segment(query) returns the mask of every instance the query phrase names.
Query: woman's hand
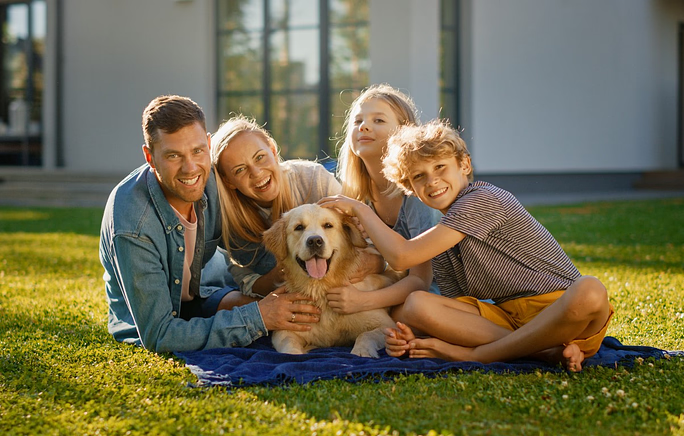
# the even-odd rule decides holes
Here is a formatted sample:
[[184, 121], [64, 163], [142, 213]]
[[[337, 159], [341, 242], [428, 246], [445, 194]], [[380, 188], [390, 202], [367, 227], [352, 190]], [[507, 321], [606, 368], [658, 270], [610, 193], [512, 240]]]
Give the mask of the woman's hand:
[[283, 286], [278, 288], [262, 299], [258, 303], [262, 318], [268, 331], [281, 330], [304, 331], [308, 331], [312, 328], [309, 324], [319, 322], [321, 310], [313, 305], [300, 302], [311, 300], [299, 294], [289, 293], [285, 293], [285, 287]]

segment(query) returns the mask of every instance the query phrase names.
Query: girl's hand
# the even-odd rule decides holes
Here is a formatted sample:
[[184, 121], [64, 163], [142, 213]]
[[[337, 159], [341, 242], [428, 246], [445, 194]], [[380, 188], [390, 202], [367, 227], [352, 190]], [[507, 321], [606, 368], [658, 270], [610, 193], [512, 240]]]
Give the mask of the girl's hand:
[[350, 283], [348, 281], [344, 286], [340, 287], [332, 288], [327, 291], [328, 306], [336, 313], [343, 314], [350, 314], [359, 312], [365, 310], [363, 302], [364, 292], [360, 291]]
[[325, 197], [319, 200], [317, 204], [325, 208], [332, 208], [337, 210], [344, 215], [353, 216], [358, 216], [358, 212], [361, 207], [369, 207], [361, 202], [342, 195], [336, 195], [334, 196]]

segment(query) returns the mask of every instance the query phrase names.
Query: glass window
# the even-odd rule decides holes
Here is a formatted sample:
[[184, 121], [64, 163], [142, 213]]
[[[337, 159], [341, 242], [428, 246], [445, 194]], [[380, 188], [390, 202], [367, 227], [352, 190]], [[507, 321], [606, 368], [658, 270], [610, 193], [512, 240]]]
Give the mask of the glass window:
[[228, 119], [233, 112], [255, 117], [260, 124], [265, 124], [281, 147], [285, 158], [308, 158], [325, 157], [334, 153], [337, 135], [341, 130], [344, 112], [353, 99], [346, 101], [346, 108], [341, 102], [339, 94], [346, 90], [357, 92], [368, 84], [370, 62], [369, 57], [368, 0], [218, 0], [218, 94], [219, 119]]
[[369, 33], [368, 25], [361, 27], [355, 27], [349, 26], [331, 28], [331, 53], [330, 72], [331, 84], [334, 89], [359, 88], [366, 86], [369, 82], [370, 61], [368, 49]]
[[40, 165], [42, 158], [42, 138], [43, 59], [45, 51], [46, 21], [46, 5], [44, 0], [30, 2], [4, 3], [0, 4], [0, 20], [2, 24], [2, 41], [0, 45], [0, 57], [2, 64], [0, 71], [0, 165]]
[[218, 65], [220, 90], [257, 90], [261, 88], [263, 79], [263, 63], [262, 36], [261, 32], [230, 32], [220, 37], [220, 44], [223, 48]]
[[276, 31], [271, 34], [271, 86], [273, 90], [310, 90], [318, 86], [320, 65], [319, 58], [319, 29], [308, 30]]
[[318, 142], [318, 127], [319, 123], [318, 112], [318, 93], [287, 93], [282, 95], [273, 95], [271, 99], [271, 118], [266, 128], [272, 131], [277, 142], [281, 148], [283, 155], [289, 158], [311, 158], [317, 156], [320, 149]]
[[270, 0], [271, 20], [271, 29], [282, 29], [302, 27], [303, 26], [315, 28], [319, 28], [319, 2], [315, 0]]

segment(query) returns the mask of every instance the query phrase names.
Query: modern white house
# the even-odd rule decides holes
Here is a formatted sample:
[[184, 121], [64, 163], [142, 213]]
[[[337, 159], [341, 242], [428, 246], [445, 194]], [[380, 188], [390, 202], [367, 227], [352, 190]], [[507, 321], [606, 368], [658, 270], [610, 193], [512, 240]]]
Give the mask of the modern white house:
[[442, 115], [461, 128], [472, 153], [476, 174], [485, 177], [548, 177], [575, 175], [582, 179], [637, 177], [644, 172], [677, 170], [684, 167], [683, 54], [684, 2], [679, 0], [31, 0], [0, 0], [0, 20], [4, 20], [2, 46], [3, 67], [0, 94], [0, 169], [30, 167], [43, 170], [124, 175], [143, 162], [140, 118], [145, 105], [160, 94], [180, 94], [192, 98], [204, 108], [212, 131], [234, 111], [252, 115], [273, 132], [286, 157], [317, 158], [333, 155], [347, 106], [364, 86], [385, 81], [411, 95], [421, 110], [423, 121]]

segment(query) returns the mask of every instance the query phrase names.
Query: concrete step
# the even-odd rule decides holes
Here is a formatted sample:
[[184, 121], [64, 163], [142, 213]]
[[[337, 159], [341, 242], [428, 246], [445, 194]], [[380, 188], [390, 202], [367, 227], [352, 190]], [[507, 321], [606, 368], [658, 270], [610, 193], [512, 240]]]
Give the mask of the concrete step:
[[54, 207], [104, 207], [108, 196], [114, 186], [125, 176], [123, 175], [84, 173], [69, 171], [48, 171], [40, 169], [26, 168], [0, 168], [0, 205], [35, 207], [41, 206]]
[[663, 190], [684, 191], [684, 169], [679, 170], [663, 171], [652, 171], [643, 173], [639, 179], [635, 181], [634, 186], [635, 189], [646, 190]]

